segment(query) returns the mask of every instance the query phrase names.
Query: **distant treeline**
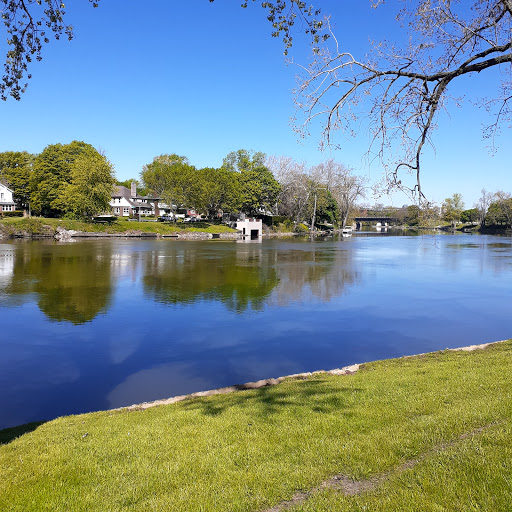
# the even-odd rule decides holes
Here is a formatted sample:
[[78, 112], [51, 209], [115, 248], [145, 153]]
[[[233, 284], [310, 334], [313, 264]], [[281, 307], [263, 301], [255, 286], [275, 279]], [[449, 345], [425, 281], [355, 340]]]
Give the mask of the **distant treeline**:
[[393, 208], [380, 205], [358, 207], [357, 203], [364, 198], [367, 190], [366, 180], [342, 164], [332, 160], [310, 167], [286, 157], [267, 157], [264, 153], [240, 150], [227, 154], [220, 168], [208, 167], [199, 169], [191, 165], [187, 157], [174, 154], [164, 154], [156, 157], [142, 169], [138, 178], [122, 181], [117, 181], [111, 164], [104, 155], [85, 142], [75, 141], [68, 144], [55, 144], [47, 146], [40, 154], [34, 155], [27, 152], [0, 152], [0, 181], [12, 190], [19, 208], [44, 216], [86, 218], [111, 211], [110, 203], [115, 183], [129, 187], [132, 181], [137, 181], [139, 194], [158, 198], [172, 209], [192, 208], [209, 218], [217, 217], [222, 212], [239, 212], [254, 216], [276, 216], [289, 222], [290, 230], [300, 225], [311, 228], [319, 224], [344, 225], [355, 216], [389, 215], [405, 226], [429, 225], [443, 221], [454, 223], [462, 222], [491, 226], [512, 227], [512, 199], [510, 194], [502, 191], [489, 193], [484, 190], [477, 204], [472, 209], [465, 209], [461, 194], [455, 194], [445, 200], [441, 206], [415, 205]]

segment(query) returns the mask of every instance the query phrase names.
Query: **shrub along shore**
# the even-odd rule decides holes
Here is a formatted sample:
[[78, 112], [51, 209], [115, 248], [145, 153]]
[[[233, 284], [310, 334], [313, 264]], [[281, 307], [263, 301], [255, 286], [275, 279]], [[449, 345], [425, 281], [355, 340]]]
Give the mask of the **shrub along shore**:
[[364, 364], [352, 375], [318, 373], [283, 380], [279, 385], [227, 394], [189, 398], [175, 404], [83, 414], [0, 431], [0, 511], [102, 511], [106, 510], [253, 511], [414, 510], [478, 510], [509, 511], [512, 500], [512, 374], [510, 370], [511, 340], [470, 352], [447, 351]]

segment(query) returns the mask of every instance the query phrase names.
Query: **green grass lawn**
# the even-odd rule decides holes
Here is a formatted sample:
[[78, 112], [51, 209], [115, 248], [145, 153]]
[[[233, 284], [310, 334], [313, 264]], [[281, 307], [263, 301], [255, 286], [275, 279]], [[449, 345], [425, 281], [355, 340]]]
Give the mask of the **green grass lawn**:
[[104, 224], [64, 219], [42, 218], [37, 217], [27, 218], [13, 217], [15, 218], [8, 218], [0, 219], [0, 229], [7, 233], [19, 232], [24, 231], [35, 234], [41, 233], [46, 234], [54, 233], [59, 226], [65, 229], [88, 232], [109, 233], [139, 232], [148, 233], [158, 233], [163, 235], [176, 233], [195, 232], [220, 233], [233, 232], [236, 231], [223, 224], [215, 224], [206, 222], [186, 223], [138, 222], [120, 218], [111, 224]]
[[[339, 376], [316, 374], [304, 380], [287, 380], [275, 387], [187, 400], [176, 404], [135, 411], [109, 411], [60, 418], [44, 424], [0, 431], [0, 511], [266, 511], [302, 492], [296, 503], [285, 509], [295, 511], [511, 511], [512, 504], [512, 340], [473, 352], [441, 352], [422, 356], [365, 364], [355, 375]], [[338, 475], [339, 481], [356, 481], [357, 494], [349, 495], [332, 485], [321, 485]]]

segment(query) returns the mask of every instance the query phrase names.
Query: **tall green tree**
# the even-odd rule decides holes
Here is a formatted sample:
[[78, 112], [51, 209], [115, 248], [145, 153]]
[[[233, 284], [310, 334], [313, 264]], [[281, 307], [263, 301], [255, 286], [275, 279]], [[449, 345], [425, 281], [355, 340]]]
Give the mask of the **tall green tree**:
[[479, 212], [477, 208], [472, 208], [474, 209], [470, 209], [462, 211], [461, 216], [460, 218], [462, 222], [467, 223], [474, 223], [478, 222], [479, 216]]
[[443, 203], [442, 207], [442, 211], [443, 219], [448, 222], [451, 222], [452, 226], [454, 227], [456, 223], [460, 221], [464, 205], [461, 194], [454, 193], [451, 198], [447, 198]]
[[112, 164], [102, 155], [95, 150], [86, 150], [74, 160], [71, 170], [71, 182], [63, 189], [61, 198], [61, 209], [68, 213], [72, 213], [75, 217], [88, 218], [94, 215], [111, 211], [110, 203], [112, 196], [115, 180]]
[[253, 170], [243, 170], [240, 174], [241, 208], [243, 212], [249, 215], [254, 215], [260, 213], [272, 213], [275, 211], [276, 203], [280, 193], [281, 187], [270, 170], [265, 167], [259, 167]]
[[32, 211], [40, 215], [53, 217], [65, 214], [66, 208], [62, 200], [65, 190], [72, 181], [72, 166], [77, 157], [84, 152], [97, 152], [91, 145], [81, 141], [74, 141], [68, 144], [55, 144], [47, 146], [35, 159], [30, 179], [30, 185], [31, 191], [30, 200]]
[[152, 163], [144, 166], [140, 176], [143, 184], [147, 191], [153, 195], [162, 199], [170, 208], [174, 213], [177, 209], [187, 206], [193, 206], [191, 202], [194, 196], [196, 185], [194, 178], [195, 168], [191, 165], [186, 157], [175, 154], [161, 155], [154, 158]]
[[316, 193], [316, 210], [313, 206], [315, 217], [315, 222], [318, 223], [327, 222], [334, 225], [340, 221], [340, 210], [336, 201], [330, 191], [325, 188], [323, 189], [318, 189]]
[[281, 187], [271, 171], [265, 166], [266, 156], [263, 152], [254, 152], [241, 149], [237, 151], [229, 153], [224, 159], [222, 168], [225, 170], [239, 173], [240, 190], [241, 198], [241, 210], [248, 215], [253, 215], [259, 213], [274, 212], [281, 191]]
[[419, 224], [420, 224], [421, 216], [421, 210], [419, 206], [417, 205], [408, 205], [406, 211], [406, 215], [404, 220], [407, 225], [411, 226], [415, 226]]
[[485, 220], [485, 225], [490, 225], [512, 227], [512, 198], [510, 194], [503, 191], [499, 191], [494, 194], [494, 200], [489, 207]]
[[22, 152], [6, 152], [0, 153], [0, 180], [12, 190], [16, 201], [20, 203], [26, 209], [30, 198], [30, 177], [34, 156], [25, 151]]
[[241, 205], [240, 182], [238, 173], [224, 169], [205, 168], [200, 170], [196, 171], [195, 176], [197, 185], [194, 204], [198, 210], [205, 212], [210, 219], [214, 219], [219, 211], [237, 211]]

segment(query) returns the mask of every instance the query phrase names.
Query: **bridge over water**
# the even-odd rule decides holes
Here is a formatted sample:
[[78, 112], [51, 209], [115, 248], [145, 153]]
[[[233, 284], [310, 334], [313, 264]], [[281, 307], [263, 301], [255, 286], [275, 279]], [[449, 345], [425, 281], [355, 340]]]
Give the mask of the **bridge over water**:
[[385, 227], [396, 224], [400, 223], [399, 219], [394, 217], [384, 216], [368, 216], [366, 217], [357, 217], [353, 220], [357, 223], [356, 224], [357, 229], [360, 229], [362, 224], [365, 223], [375, 224], [378, 226]]

